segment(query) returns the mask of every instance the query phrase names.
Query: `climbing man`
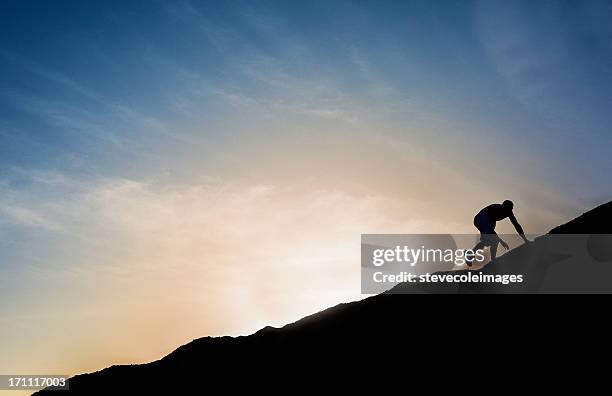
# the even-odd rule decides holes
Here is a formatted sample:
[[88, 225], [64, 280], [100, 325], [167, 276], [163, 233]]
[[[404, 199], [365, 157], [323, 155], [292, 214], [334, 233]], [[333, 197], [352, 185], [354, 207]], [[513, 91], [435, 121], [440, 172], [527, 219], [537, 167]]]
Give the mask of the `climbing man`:
[[[513, 210], [514, 204], [511, 200], [506, 200], [501, 204], [491, 204], [480, 211], [474, 218], [474, 224], [481, 234], [481, 238], [477, 245], [472, 249], [475, 251], [483, 248], [489, 246], [490, 249], [491, 261], [495, 260], [498, 244], [500, 244], [508, 251], [509, 245], [499, 237], [495, 232], [496, 222], [504, 219], [509, 218], [517, 232], [526, 243], [530, 241], [525, 237], [523, 229], [514, 215]], [[468, 267], [472, 267], [472, 262], [467, 262]]]

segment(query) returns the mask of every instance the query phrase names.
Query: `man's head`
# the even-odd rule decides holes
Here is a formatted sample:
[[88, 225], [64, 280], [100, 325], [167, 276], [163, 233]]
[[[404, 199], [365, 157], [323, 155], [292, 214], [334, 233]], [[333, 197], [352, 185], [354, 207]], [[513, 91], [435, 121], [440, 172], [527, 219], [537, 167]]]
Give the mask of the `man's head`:
[[513, 210], [514, 205], [512, 201], [508, 200], [505, 200], [502, 204], [503, 207], [507, 210]]

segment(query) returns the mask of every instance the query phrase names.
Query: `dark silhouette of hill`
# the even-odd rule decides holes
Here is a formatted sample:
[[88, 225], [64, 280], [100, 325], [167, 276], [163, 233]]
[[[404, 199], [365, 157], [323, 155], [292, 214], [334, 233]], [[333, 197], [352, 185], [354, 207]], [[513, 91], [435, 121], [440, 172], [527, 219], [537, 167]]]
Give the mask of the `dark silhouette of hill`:
[[554, 228], [548, 234], [612, 234], [612, 201], [602, 205], [583, 214], [577, 218], [569, 222]]
[[[527, 378], [531, 375], [529, 367], [537, 367], [527, 353], [532, 347], [540, 358], [559, 354], [559, 343], [550, 341], [548, 335], [566, 328], [565, 321], [570, 314], [572, 322], [595, 324], [596, 319], [586, 317], [582, 310], [564, 304], [528, 303], [520, 297], [495, 297], [492, 306], [485, 306], [480, 299], [437, 296], [424, 297], [412, 295], [383, 293], [360, 301], [338, 305], [280, 328], [267, 327], [249, 336], [234, 337], [200, 338], [180, 347], [160, 360], [145, 364], [113, 366], [100, 371], [70, 378], [70, 391], [39, 391], [37, 395], [56, 393], [69, 395], [212, 394], [234, 393], [238, 391], [277, 393], [293, 393], [307, 389], [324, 393], [332, 389], [364, 389], [389, 384], [406, 389], [413, 383], [422, 383], [429, 386], [441, 386], [446, 381], [457, 383], [468, 370], [483, 378], [486, 373], [503, 370], [499, 362], [520, 359], [520, 375], [515, 368], [507, 372], [513, 382], [518, 377]], [[534, 265], [532, 257], [544, 254], [538, 248], [548, 236], [511, 251], [483, 270], [493, 273], [521, 266], [524, 260], [530, 262], [529, 266], [552, 265], [568, 257], [539, 256]], [[556, 234], [579, 233], [611, 233], [612, 201], [552, 230]], [[408, 293], [476, 293], [490, 290], [473, 289], [415, 288], [403, 284], [395, 287]], [[535, 285], [528, 283], [523, 292], [536, 291]], [[572, 350], [571, 343], [565, 343], [563, 354]], [[529, 314], [528, 305], [537, 312]], [[535, 369], [532, 375], [541, 375]]]

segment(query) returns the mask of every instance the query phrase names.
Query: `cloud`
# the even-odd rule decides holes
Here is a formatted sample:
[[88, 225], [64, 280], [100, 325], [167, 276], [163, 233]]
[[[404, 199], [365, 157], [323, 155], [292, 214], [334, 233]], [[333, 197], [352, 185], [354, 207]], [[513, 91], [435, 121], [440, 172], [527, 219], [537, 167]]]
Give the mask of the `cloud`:
[[40, 116], [50, 124], [66, 130], [75, 130], [97, 139], [101, 139], [112, 143], [115, 149], [125, 150], [128, 145], [133, 145], [137, 137], [137, 132], [144, 133], [150, 138], [156, 134], [161, 137], [185, 144], [193, 143], [188, 138], [172, 129], [162, 120], [152, 114], [138, 110], [119, 97], [110, 97], [87, 87], [70, 76], [46, 66], [6, 51], [0, 51], [0, 55], [30, 72], [56, 84], [65, 89], [78, 94], [83, 98], [94, 103], [93, 107], [85, 101], [78, 102], [70, 101], [60, 94], [56, 94], [51, 98], [40, 96], [34, 96], [8, 90], [2, 91], [2, 96], [25, 111]]
[[[330, 272], [344, 273], [349, 278], [358, 272], [359, 234], [367, 231], [400, 230], [399, 222], [383, 214], [389, 198], [372, 194], [365, 196], [337, 190], [319, 189], [309, 184], [278, 185], [235, 181], [182, 184], [167, 184], [154, 179], [140, 181], [121, 178], [106, 178], [86, 181], [48, 172], [31, 174], [27, 189], [6, 187], [3, 195], [11, 197], [10, 201], [1, 203], [0, 212], [10, 227], [42, 228], [54, 242], [56, 256], [48, 256], [48, 264], [54, 266], [59, 262], [64, 266], [97, 273], [101, 278], [117, 275], [148, 273], [200, 274], [213, 273], [222, 278], [241, 270], [252, 283], [247, 286], [254, 289], [271, 288], [283, 293], [313, 293], [309, 288], [320, 290]], [[321, 272], [317, 279], [300, 288], [291, 287], [299, 279], [289, 275], [314, 273]], [[231, 286], [232, 282], [213, 283], [203, 280], [204, 284], [213, 289]], [[343, 280], [335, 286], [340, 291], [352, 290], [355, 285]], [[266, 274], [273, 279], [283, 279], [279, 284], [268, 284], [256, 274]]]
[[39, 228], [52, 232], [58, 232], [62, 230], [62, 227], [58, 224], [48, 219], [42, 214], [28, 208], [20, 206], [15, 206], [7, 204], [0, 204], [0, 211], [11, 224], [28, 227]]
[[476, 13], [481, 39], [492, 63], [508, 88], [509, 93], [528, 109], [548, 114], [554, 107], [552, 101], [567, 82], [568, 75], [563, 72], [568, 67], [569, 51], [566, 41], [567, 29], [558, 18], [561, 7], [553, 2], [538, 5], [532, 4], [526, 6], [514, 1], [502, 2], [478, 1], [476, 5]]

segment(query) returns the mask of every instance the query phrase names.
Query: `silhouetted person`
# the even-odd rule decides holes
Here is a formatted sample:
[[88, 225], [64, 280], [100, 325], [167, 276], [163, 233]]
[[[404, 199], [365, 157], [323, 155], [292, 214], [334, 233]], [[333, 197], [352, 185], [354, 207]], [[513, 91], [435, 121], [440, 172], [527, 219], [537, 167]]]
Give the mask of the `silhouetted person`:
[[[474, 251], [482, 249], [488, 245], [490, 248], [491, 260], [495, 260], [498, 244], [501, 244], [507, 251], [509, 248], [508, 244], [499, 237], [495, 231], [496, 222], [507, 218], [511, 221], [517, 232], [526, 243], [530, 241], [525, 237], [523, 229], [514, 215], [513, 210], [514, 204], [511, 200], [506, 200], [501, 204], [491, 204], [480, 211], [474, 218], [474, 224], [481, 234], [480, 242], [474, 247]], [[472, 262], [467, 262], [468, 267], [472, 267]]]

